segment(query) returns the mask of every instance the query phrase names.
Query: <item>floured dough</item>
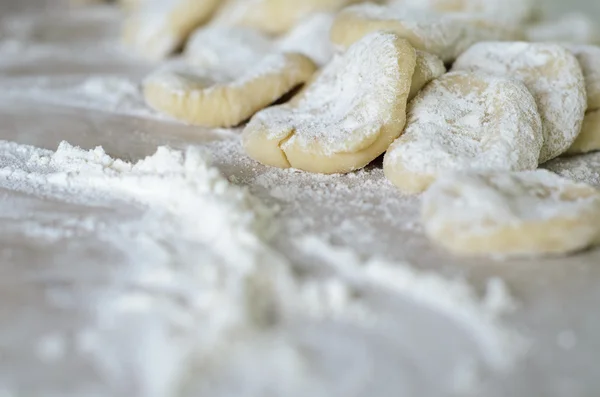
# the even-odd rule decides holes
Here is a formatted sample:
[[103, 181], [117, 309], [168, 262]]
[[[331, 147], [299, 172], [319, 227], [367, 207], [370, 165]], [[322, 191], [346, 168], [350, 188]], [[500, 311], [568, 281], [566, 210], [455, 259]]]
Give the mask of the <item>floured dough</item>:
[[575, 55], [582, 69], [585, 82], [587, 95], [588, 99], [587, 104], [587, 111], [592, 111], [600, 109], [600, 46], [580, 44], [572, 44], [560, 43], [566, 48]]
[[511, 171], [535, 169], [538, 165], [538, 159], [543, 140], [541, 122], [534, 99], [525, 86], [518, 81], [477, 72], [451, 72], [429, 84], [409, 105], [406, 131], [389, 148], [384, 159], [384, 171], [387, 178], [404, 193], [419, 193], [426, 189], [441, 174], [451, 171], [474, 170], [507, 170]]
[[410, 44], [393, 33], [376, 32], [367, 36], [349, 48], [344, 55], [336, 58], [326, 66], [311, 84], [289, 103], [263, 110], [255, 115], [242, 133], [244, 147], [249, 156], [264, 164], [283, 168], [292, 167], [312, 172], [323, 173], [349, 172], [363, 167], [384, 152], [392, 141], [398, 136], [404, 127], [406, 116], [406, 106], [416, 62], [416, 52]]
[[324, 65], [332, 59], [334, 52], [333, 46], [329, 39], [329, 33], [336, 15], [332, 13], [316, 13], [302, 20], [289, 32], [278, 40], [276, 44], [277, 48], [281, 51], [302, 53], [310, 58], [319, 65]]
[[243, 26], [258, 29], [272, 35], [280, 35], [292, 29], [297, 23], [311, 14], [321, 12], [337, 11], [347, 5], [359, 0], [256, 0], [252, 1], [246, 0], [227, 0], [224, 5], [216, 17], [214, 23], [222, 25], [228, 25]]
[[191, 64], [200, 68], [209, 69], [215, 69], [224, 68], [232, 76], [243, 74], [245, 70], [257, 64], [273, 51], [273, 40], [255, 29], [240, 27], [208, 26], [200, 28], [192, 34], [186, 46], [184, 54], [187, 61]]
[[544, 168], [570, 180], [591, 184], [597, 188], [600, 188], [600, 152], [596, 152], [575, 156], [564, 156], [552, 160], [543, 165]]
[[589, 185], [572, 182], [546, 170], [538, 170], [519, 173], [466, 174], [449, 176], [435, 183], [423, 197], [422, 218], [428, 236], [435, 242], [457, 254], [470, 255], [532, 256], [565, 254], [581, 250], [597, 243], [600, 236], [600, 193]]
[[124, 44], [140, 55], [151, 60], [160, 60], [171, 54], [183, 45], [185, 41], [195, 28], [207, 21], [219, 5], [221, 0], [147, 0], [126, 20], [123, 32], [123, 40]]
[[421, 9], [410, 8], [398, 6], [385, 6], [368, 3], [347, 7], [338, 15], [331, 30], [331, 39], [334, 44], [342, 48], [346, 48], [368, 33], [381, 30], [393, 32], [406, 39], [417, 49], [426, 51], [437, 55], [446, 62], [452, 61], [467, 48], [474, 43], [485, 40], [502, 40], [515, 39], [517, 35], [514, 30], [508, 28], [480, 15], [461, 13], [438, 13]]
[[201, 27], [192, 34], [185, 48], [185, 57], [190, 63], [202, 67], [218, 67], [223, 64], [228, 68], [237, 67], [241, 73], [250, 66], [255, 65], [268, 55], [278, 52], [300, 53], [310, 58], [319, 65], [323, 65], [329, 62], [333, 55], [333, 47], [329, 40], [328, 33], [334, 18], [332, 14], [315, 14], [299, 23], [292, 31], [278, 39], [274, 39], [256, 29], [244, 27], [213, 25]]
[[569, 154], [577, 154], [600, 150], [600, 109], [593, 111], [587, 112], [585, 116], [581, 131], [576, 140], [566, 153]]
[[539, 42], [553, 42], [590, 43], [600, 43], [600, 30], [596, 21], [585, 14], [579, 13], [568, 13], [561, 16], [558, 20], [550, 21], [542, 21], [529, 26], [525, 30], [525, 36], [528, 41]]
[[417, 54], [415, 71], [412, 80], [411, 90], [409, 96], [409, 101], [413, 99], [421, 90], [424, 86], [433, 80], [443, 75], [446, 71], [445, 65], [441, 59], [435, 55], [423, 51], [417, 50]]
[[510, 43], [496, 42], [487, 42], [474, 45], [457, 59], [453, 66], [453, 70], [477, 70], [518, 79], [523, 82], [534, 96], [541, 116], [544, 134], [544, 143], [540, 156], [540, 163], [547, 161], [567, 151], [579, 134], [587, 105], [585, 85], [581, 67], [574, 55], [558, 44], [514, 42]]
[[232, 73], [236, 68], [203, 69], [186, 66], [164, 68], [148, 77], [144, 83], [144, 95], [147, 103], [156, 110], [192, 124], [213, 127], [227, 127], [234, 126], [249, 118], [256, 112], [272, 103], [297, 86], [307, 81], [317, 68], [312, 61], [302, 54], [272, 54], [241, 74]]
[[517, 24], [529, 20], [534, 13], [534, 8], [535, 2], [532, 0], [393, 0], [392, 3], [400, 4], [404, 4], [410, 7], [420, 8], [424, 8], [441, 12], [458, 12], [483, 13], [505, 21]]

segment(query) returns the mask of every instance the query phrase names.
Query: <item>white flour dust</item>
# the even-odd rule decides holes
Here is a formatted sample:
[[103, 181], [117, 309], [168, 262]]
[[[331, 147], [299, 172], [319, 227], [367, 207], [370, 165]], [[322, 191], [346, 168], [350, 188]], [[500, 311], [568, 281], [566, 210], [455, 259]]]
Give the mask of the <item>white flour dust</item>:
[[[194, 395], [199, 391], [216, 395], [265, 395], [345, 395], [346, 387], [367, 392], [379, 381], [377, 388], [415, 390], [469, 389], [476, 385], [481, 369], [506, 370], [522, 352], [520, 338], [504, 325], [500, 317], [513, 305], [502, 285], [495, 281], [482, 302], [466, 283], [415, 271], [407, 265], [362, 259], [349, 249], [335, 248], [315, 236], [297, 239], [299, 249], [308, 251], [332, 270], [328, 275], [299, 272], [292, 260], [272, 249], [268, 243], [277, 229], [272, 212], [243, 189], [230, 184], [209, 164], [204, 153], [192, 147], [183, 153], [161, 146], [154, 155], [133, 164], [109, 157], [101, 148], [85, 151], [63, 142], [56, 152], [0, 141], [0, 189], [26, 195], [33, 200], [49, 200], [114, 211], [81, 219], [87, 226], [75, 237], [70, 231], [75, 226], [54, 225], [55, 233], [47, 255], [60, 259], [63, 243], [71, 238], [91, 237], [112, 253], [113, 268], [102, 279], [80, 289], [64, 286], [78, 277], [53, 264], [35, 277], [46, 285], [50, 302], [64, 309], [88, 313], [88, 319], [68, 334], [56, 332], [40, 335], [32, 365], [36, 368], [35, 357], [65, 365], [74, 356], [87, 362], [103, 382], [91, 386], [72, 379], [70, 383], [83, 396], [98, 392], [113, 395], [147, 396]], [[35, 233], [36, 225], [28, 224], [28, 210], [10, 214], [15, 221], [11, 233]], [[438, 342], [428, 329], [431, 322], [443, 324], [447, 333], [455, 336], [457, 347]], [[415, 360], [431, 359], [431, 355], [445, 363], [415, 377], [409, 374]], [[11, 372], [3, 374], [7, 386], [33, 393], [35, 387]], [[359, 377], [345, 377], [351, 370], [339, 365], [339, 360], [357, 360]], [[371, 289], [384, 293], [393, 304], [380, 306]], [[382, 381], [392, 371], [397, 374], [397, 381]], [[407, 339], [418, 335], [419, 342], [406, 345]], [[393, 346], [392, 350], [381, 349], [381, 343]], [[42, 384], [46, 391], [59, 386]]]

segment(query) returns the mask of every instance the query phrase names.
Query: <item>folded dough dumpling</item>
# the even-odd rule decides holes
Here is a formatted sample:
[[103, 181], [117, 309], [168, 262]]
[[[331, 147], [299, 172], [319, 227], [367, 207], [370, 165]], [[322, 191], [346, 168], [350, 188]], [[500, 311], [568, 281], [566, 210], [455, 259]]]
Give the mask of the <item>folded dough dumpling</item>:
[[190, 34], [200, 25], [208, 20], [220, 4], [220, 0], [144, 0], [126, 20], [123, 31], [123, 43], [139, 55], [151, 60], [160, 60], [170, 55], [182, 46]]
[[534, 98], [523, 84], [515, 80], [494, 76], [483, 73], [450, 72], [432, 82], [409, 104], [407, 126], [404, 132], [389, 148], [384, 159], [384, 170], [386, 177], [404, 193], [419, 193], [425, 190], [441, 175], [450, 171], [484, 170], [489, 171], [507, 170], [514, 171], [537, 169], [539, 156], [543, 141], [542, 126]]
[[545, 170], [521, 172], [477, 173], [473, 172], [450, 175], [440, 179], [423, 195], [422, 218], [426, 233], [430, 239], [454, 253], [462, 255], [493, 255], [509, 257], [522, 256], [526, 257], [567, 254], [581, 250], [598, 243], [600, 235], [600, 192], [587, 184], [577, 183]]
[[510, 25], [495, 22], [490, 17], [483, 14], [461, 13], [440, 13], [424, 9], [413, 8], [402, 6], [387, 6], [368, 3], [348, 7], [340, 12], [331, 30], [331, 39], [334, 44], [342, 48], [346, 48], [367, 34], [374, 31], [390, 31], [407, 40], [417, 49], [426, 51], [437, 55], [446, 62], [450, 62], [475, 42], [490, 40], [511, 40], [519, 37], [519, 32]]
[[247, 0], [227, 0], [216, 16], [214, 23], [220, 25], [241, 26], [253, 28], [257, 29], [272, 35], [280, 35], [289, 31], [301, 20], [312, 14], [320, 12], [331, 12], [336, 11], [350, 4], [355, 3], [360, 0], [255, 0], [251, 1]]
[[214, 68], [206, 68], [177, 64], [160, 69], [149, 76], [144, 83], [144, 96], [149, 106], [161, 112], [191, 124], [212, 127], [228, 127], [235, 126], [250, 118], [253, 114], [271, 104], [296, 87], [306, 82], [316, 70], [314, 63], [304, 55], [291, 53], [269, 55], [254, 65], [244, 65], [221, 65]]
[[383, 153], [404, 128], [406, 117], [406, 107], [416, 63], [416, 51], [407, 41], [392, 33], [377, 32], [367, 36], [349, 48], [344, 55], [336, 58], [322, 70], [315, 80], [289, 103], [265, 109], [254, 116], [245, 129], [243, 135], [243, 144], [249, 156], [264, 164], [283, 168], [292, 167], [316, 173], [334, 173], [347, 172], [361, 168]]

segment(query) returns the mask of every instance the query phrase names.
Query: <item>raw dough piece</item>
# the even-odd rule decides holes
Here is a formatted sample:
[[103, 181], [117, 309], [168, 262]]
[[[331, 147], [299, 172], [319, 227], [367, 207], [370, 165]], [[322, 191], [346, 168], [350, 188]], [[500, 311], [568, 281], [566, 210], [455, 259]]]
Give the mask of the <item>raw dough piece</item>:
[[333, 55], [333, 48], [329, 40], [328, 33], [334, 17], [329, 14], [315, 14], [302, 22], [288, 34], [276, 40], [253, 28], [213, 25], [200, 28], [192, 34], [186, 46], [185, 57], [192, 64], [200, 67], [219, 68], [217, 67], [237, 68], [236, 74], [241, 74], [250, 66], [255, 65], [268, 55], [277, 52], [300, 53], [312, 59], [315, 63], [323, 65], [330, 61]]
[[593, 151], [600, 150], [600, 110], [594, 110], [596, 111], [587, 112], [584, 119], [581, 131], [579, 135], [574, 143], [567, 152], [567, 154], [579, 154]]
[[544, 142], [540, 156], [540, 163], [550, 160], [567, 151], [579, 134], [587, 105], [587, 99], [582, 69], [574, 55], [559, 44], [514, 42], [510, 43], [496, 42], [487, 42], [474, 45], [459, 57], [453, 65], [453, 70], [476, 70], [517, 79], [523, 82], [534, 96], [542, 119]]
[[287, 34], [277, 41], [277, 47], [280, 51], [289, 52], [297, 52], [306, 55], [319, 65], [325, 65], [332, 59], [334, 52], [333, 46], [329, 39], [329, 33], [336, 15], [329, 13], [319, 13], [310, 16], [304, 19]]
[[200, 68], [217, 70], [221, 68], [225, 68], [230, 76], [241, 76], [247, 70], [262, 61], [265, 57], [273, 52], [273, 40], [254, 29], [238, 27], [210, 26], [201, 28], [192, 34], [185, 50], [185, 57], [189, 63]]
[[479, 41], [490, 40], [508, 40], [517, 37], [515, 32], [495, 23], [491, 20], [480, 15], [461, 13], [437, 13], [425, 10], [397, 6], [393, 7], [366, 3], [347, 8], [338, 14], [331, 31], [331, 39], [334, 44], [344, 49], [370, 32], [382, 30], [393, 32], [406, 39], [417, 49], [426, 51], [437, 55], [446, 62], [452, 61], [469, 46]]
[[123, 32], [123, 42], [134, 51], [145, 58], [152, 60], [160, 60], [171, 54], [181, 47], [195, 28], [207, 21], [220, 3], [220, 0], [147, 0], [126, 20]]
[[426, 85], [433, 80], [443, 75], [446, 71], [445, 65], [441, 59], [435, 55], [423, 51], [417, 50], [417, 54], [415, 71], [412, 80], [411, 90], [408, 98], [410, 102], [422, 89]]
[[501, 170], [514, 171], [535, 169], [538, 165], [538, 159], [543, 140], [541, 122], [534, 99], [525, 86], [518, 81], [477, 72], [451, 72], [429, 84], [409, 105], [406, 131], [389, 148], [384, 159], [384, 171], [387, 178], [404, 193], [419, 193], [426, 189], [438, 176], [447, 171], [481, 170], [492, 171]]
[[586, 85], [586, 90], [588, 99], [587, 104], [587, 112], [600, 109], [600, 47], [595, 45], [575, 44], [562, 44], [562, 45], [575, 55], [582, 69], [584, 78]]
[[367, 36], [349, 48], [344, 55], [336, 58], [324, 68], [315, 80], [289, 103], [263, 110], [254, 116], [243, 132], [243, 144], [249, 156], [264, 164], [283, 168], [292, 167], [312, 172], [323, 173], [347, 172], [361, 168], [383, 153], [404, 128], [406, 117], [406, 106], [416, 62], [416, 52], [410, 44], [393, 33], [376, 32]]
[[312, 61], [303, 55], [290, 53], [291, 54], [275, 54], [267, 57], [258, 64], [241, 75], [232, 74], [226, 68], [210, 69], [195, 69], [190, 67], [170, 68], [156, 72], [147, 78], [144, 84], [144, 95], [148, 104], [155, 109], [192, 124], [213, 127], [227, 127], [234, 126], [249, 118], [256, 112], [272, 103], [297, 86], [307, 81], [317, 68]]
[[360, 0], [256, 0], [252, 1], [246, 0], [228, 0], [222, 8], [215, 18], [214, 23], [221, 25], [229, 25], [251, 27], [272, 35], [279, 35], [285, 33], [291, 29], [300, 21], [311, 14], [319, 12], [328, 12], [336, 11], [349, 4], [359, 1]]
[[534, 13], [534, 0], [395, 0], [390, 3], [404, 4], [407, 6], [417, 8], [423, 8], [440, 12], [457, 12], [480, 13], [486, 14], [510, 23], [518, 24], [530, 19]]
[[600, 189], [600, 152], [596, 152], [575, 156], [560, 157], [550, 161], [543, 165], [544, 168], [557, 174], [565, 178], [578, 182], [588, 183]]
[[432, 240], [457, 254], [470, 255], [534, 256], [564, 254], [579, 251], [597, 243], [600, 236], [600, 192], [588, 185], [573, 182], [545, 170], [517, 173], [465, 174], [439, 179], [423, 197], [422, 217], [427, 234]]
[[590, 43], [600, 43], [600, 30], [596, 22], [585, 14], [579, 13], [570, 13], [564, 15], [559, 19], [555, 21], [543, 21], [528, 27], [525, 31], [525, 36], [527, 41], [540, 42], [553, 42]]

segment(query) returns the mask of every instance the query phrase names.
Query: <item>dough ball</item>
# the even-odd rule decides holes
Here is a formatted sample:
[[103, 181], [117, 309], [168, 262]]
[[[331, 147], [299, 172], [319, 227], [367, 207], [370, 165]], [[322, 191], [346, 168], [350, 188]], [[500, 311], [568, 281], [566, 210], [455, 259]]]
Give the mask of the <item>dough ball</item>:
[[545, 170], [517, 173], [471, 173], [452, 175], [439, 179], [423, 196], [422, 217], [427, 235], [435, 242], [456, 254], [465, 255], [494, 255], [506, 257], [556, 255], [572, 253], [598, 243], [600, 235], [600, 192], [588, 185], [573, 182]]
[[148, 105], [160, 112], [165, 113], [177, 119], [196, 125], [211, 127], [229, 127], [237, 125], [246, 120], [259, 110], [274, 102], [295, 87], [307, 81], [316, 69], [314, 63], [302, 54], [274, 54], [267, 57], [241, 74], [236, 73], [239, 65], [232, 69], [221, 67], [214, 69], [205, 69], [178, 65], [159, 70], [148, 77], [144, 83], [144, 96]]
[[338, 14], [331, 31], [331, 39], [334, 44], [342, 48], [346, 48], [367, 34], [374, 31], [391, 31], [406, 39], [417, 49], [426, 51], [439, 56], [444, 62], [450, 62], [471, 45], [479, 41], [490, 40], [508, 40], [518, 38], [518, 33], [504, 25], [496, 23], [490, 18], [480, 14], [452, 13], [438, 13], [421, 9], [409, 8], [402, 6], [385, 6], [368, 3], [349, 7]]
[[574, 55], [558, 44], [514, 42], [486, 42], [474, 45], [459, 57], [454, 64], [452, 70], [475, 70], [516, 79], [523, 82], [534, 96], [542, 119], [544, 142], [540, 156], [540, 164], [567, 152], [579, 134], [587, 105], [587, 99], [582, 69]]
[[196, 30], [191, 36], [186, 46], [184, 54], [187, 61], [191, 64], [199, 68], [214, 70], [226, 69], [230, 75], [235, 76], [243, 74], [248, 68], [258, 64], [268, 55], [274, 52], [273, 40], [255, 29], [240, 27], [208, 26]]
[[123, 29], [123, 41], [125, 45], [137, 54], [151, 60], [160, 60], [170, 55], [183, 46], [189, 35], [200, 25], [207, 21], [220, 4], [220, 0], [146, 0], [128, 18]]
[[534, 99], [525, 86], [520, 82], [479, 72], [451, 72], [432, 82], [409, 104], [406, 130], [389, 148], [384, 159], [384, 171], [387, 178], [404, 193], [420, 193], [442, 174], [449, 171], [478, 170], [501, 170], [514, 171], [535, 169], [538, 165], [538, 159], [543, 140], [541, 122]]
[[347, 172], [361, 168], [383, 153], [404, 127], [406, 116], [406, 105], [416, 64], [416, 52], [410, 44], [393, 33], [376, 32], [365, 37], [349, 48], [344, 55], [336, 58], [319, 73], [312, 83], [296, 96], [290, 103], [266, 109], [256, 114], [244, 130], [243, 137], [244, 147], [249, 156], [264, 164], [283, 168], [292, 167], [316, 173], [334, 173]]
[[340, 9], [347, 5], [359, 1], [357, 0], [257, 0], [252, 1], [246, 0], [227, 0], [224, 5], [216, 17], [215, 24], [251, 27], [272, 35], [280, 35], [285, 33], [294, 27], [297, 23], [311, 14], [321, 12], [332, 12]]

